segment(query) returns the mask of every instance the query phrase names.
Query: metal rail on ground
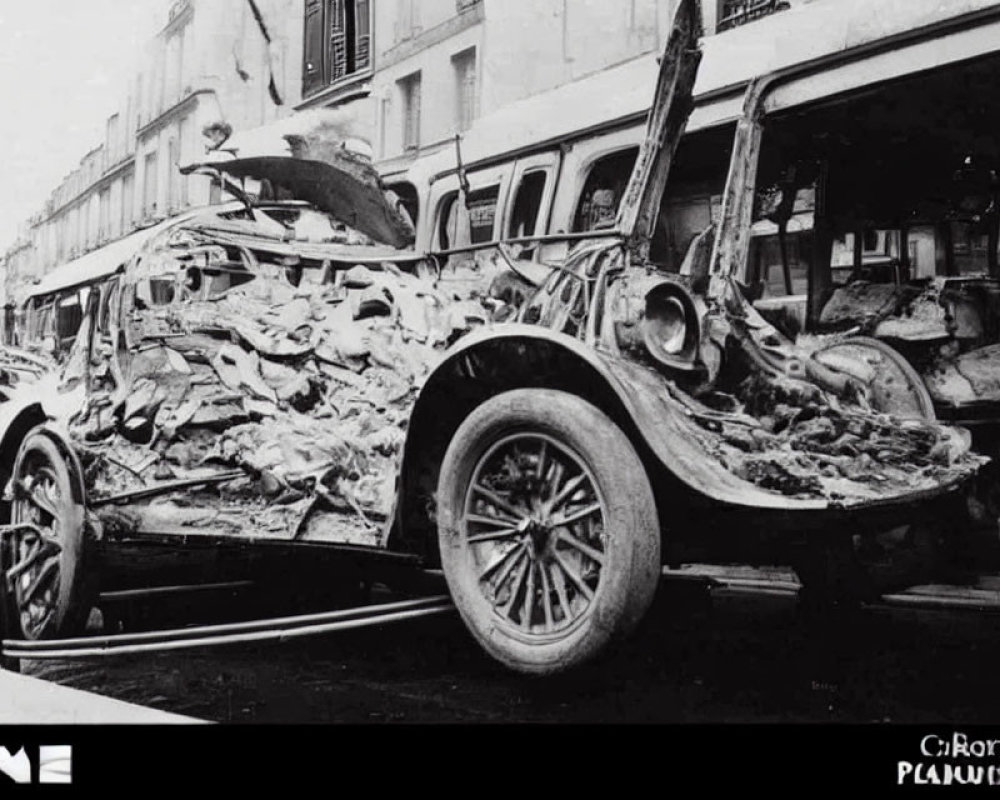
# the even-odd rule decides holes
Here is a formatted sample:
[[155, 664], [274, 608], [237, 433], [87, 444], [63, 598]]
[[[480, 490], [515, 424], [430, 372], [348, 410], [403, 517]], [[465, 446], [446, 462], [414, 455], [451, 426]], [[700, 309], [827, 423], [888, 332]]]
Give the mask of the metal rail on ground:
[[[381, 605], [367, 606], [328, 612], [235, 623], [139, 633], [39, 641], [10, 639], [10, 632], [16, 630], [9, 595], [19, 574], [27, 568], [34, 553], [14, 564], [12, 536], [17, 533], [30, 533], [41, 539], [42, 533], [29, 522], [0, 527], [0, 667], [17, 669], [21, 660], [83, 659], [151, 653], [252, 643], [283, 642], [306, 637], [390, 624], [449, 613], [455, 609], [447, 594]], [[248, 581], [219, 584], [167, 587], [132, 590], [102, 595], [102, 601], [120, 601], [226, 588], [246, 588]]]
[[8, 659], [31, 660], [78, 659], [141, 654], [252, 643], [283, 642], [301, 638], [383, 625], [444, 614], [453, 611], [454, 607], [446, 595], [375, 606], [364, 606], [341, 611], [228, 624], [132, 634], [84, 637], [60, 640], [31, 641], [3, 640], [3, 656]]

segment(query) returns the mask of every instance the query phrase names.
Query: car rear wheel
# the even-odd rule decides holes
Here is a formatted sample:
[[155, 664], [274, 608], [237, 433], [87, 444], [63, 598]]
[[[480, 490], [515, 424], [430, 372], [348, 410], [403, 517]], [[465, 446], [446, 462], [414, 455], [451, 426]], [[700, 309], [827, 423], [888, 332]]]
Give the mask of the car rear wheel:
[[443, 569], [456, 606], [472, 634], [492, 656], [517, 671], [547, 675], [573, 667], [597, 655], [609, 642], [630, 632], [649, 608], [660, 576], [660, 529], [654, 497], [644, 466], [626, 436], [603, 412], [576, 396], [549, 390], [518, 390], [492, 398], [473, 412], [456, 432], [442, 464], [438, 495], [439, 537]]
[[89, 596], [83, 564], [85, 516], [84, 508], [75, 497], [73, 489], [74, 474], [55, 441], [39, 429], [27, 435], [19, 450], [13, 472], [14, 499], [12, 505], [12, 523], [30, 526], [14, 534], [13, 547], [14, 572], [12, 589], [15, 623], [24, 639], [35, 640], [75, 634], [84, 629], [90, 609]]

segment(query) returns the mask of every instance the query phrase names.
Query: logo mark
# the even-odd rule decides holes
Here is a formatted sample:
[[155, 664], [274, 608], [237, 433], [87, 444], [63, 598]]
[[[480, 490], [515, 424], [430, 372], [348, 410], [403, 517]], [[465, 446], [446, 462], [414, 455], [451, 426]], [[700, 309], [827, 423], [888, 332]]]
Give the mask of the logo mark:
[[40, 746], [39, 751], [39, 760], [40, 764], [39, 779], [40, 784], [72, 784], [72, 746]]
[[0, 745], [0, 775], [4, 775], [15, 784], [31, 784], [31, 764], [26, 750], [22, 747], [12, 755], [6, 747]]

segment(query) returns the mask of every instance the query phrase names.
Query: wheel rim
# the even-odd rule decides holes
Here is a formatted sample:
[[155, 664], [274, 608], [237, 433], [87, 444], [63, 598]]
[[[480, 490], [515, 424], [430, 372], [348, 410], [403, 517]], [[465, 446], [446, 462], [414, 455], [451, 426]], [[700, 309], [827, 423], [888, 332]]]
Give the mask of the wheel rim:
[[597, 482], [588, 466], [573, 450], [550, 436], [536, 433], [512, 435], [494, 444], [478, 461], [465, 498], [462, 535], [470, 553], [477, 589], [502, 624], [532, 641], [562, 637], [582, 624], [590, 616], [602, 584], [608, 557], [607, 508]]
[[29, 639], [42, 638], [49, 626], [58, 624], [62, 566], [62, 538], [70, 517], [72, 500], [70, 488], [45, 453], [38, 450], [30, 450], [24, 454], [15, 482], [15, 499], [13, 505], [13, 522], [32, 527], [14, 535], [15, 564], [12, 571], [14, 579], [14, 599], [23, 635]]

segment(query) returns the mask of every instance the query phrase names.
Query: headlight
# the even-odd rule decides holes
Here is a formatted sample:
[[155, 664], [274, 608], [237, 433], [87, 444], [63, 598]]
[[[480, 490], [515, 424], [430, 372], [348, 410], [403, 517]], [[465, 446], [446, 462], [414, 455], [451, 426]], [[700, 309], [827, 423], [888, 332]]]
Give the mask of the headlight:
[[674, 357], [681, 355], [684, 349], [688, 325], [684, 305], [677, 297], [667, 297], [648, 298], [645, 319], [643, 325], [643, 335], [647, 347], [654, 356], [659, 353]]
[[646, 294], [645, 312], [641, 324], [642, 335], [646, 350], [652, 358], [662, 365], [671, 369], [691, 372], [701, 368], [699, 355], [701, 334], [701, 323], [694, 300], [684, 288], [675, 283], [667, 282], [655, 287]]

